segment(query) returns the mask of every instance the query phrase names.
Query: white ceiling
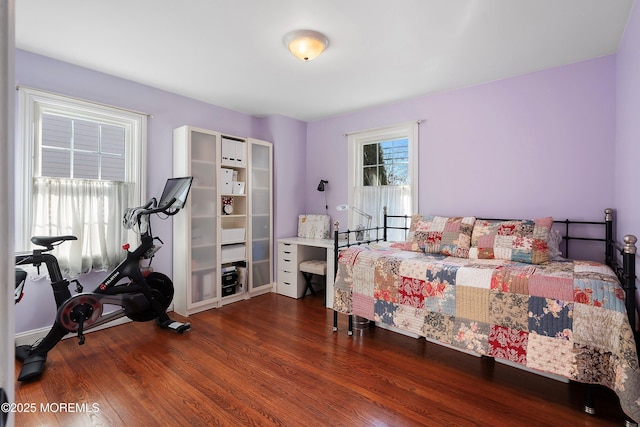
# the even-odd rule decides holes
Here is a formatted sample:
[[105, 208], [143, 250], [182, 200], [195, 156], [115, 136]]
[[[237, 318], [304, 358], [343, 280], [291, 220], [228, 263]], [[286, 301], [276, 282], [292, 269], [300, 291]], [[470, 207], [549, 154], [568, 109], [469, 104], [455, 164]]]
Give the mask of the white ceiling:
[[[632, 0], [162, 0], [16, 0], [16, 46], [22, 49], [103, 72], [244, 113], [259, 116], [278, 114], [307, 121], [436, 92], [468, 86], [615, 53], [633, 6]], [[330, 40], [329, 48], [318, 58], [306, 63], [294, 58], [283, 45], [282, 37], [293, 29], [313, 29], [324, 33]]]

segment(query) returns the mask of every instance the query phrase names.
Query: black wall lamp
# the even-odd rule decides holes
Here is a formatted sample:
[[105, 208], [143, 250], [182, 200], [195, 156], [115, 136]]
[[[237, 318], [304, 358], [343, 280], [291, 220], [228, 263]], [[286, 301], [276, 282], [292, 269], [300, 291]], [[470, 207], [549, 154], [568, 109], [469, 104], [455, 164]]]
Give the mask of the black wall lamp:
[[325, 190], [325, 184], [328, 184], [328, 182], [327, 180], [323, 180], [321, 179], [318, 185], [317, 190], [321, 192], [324, 192]]
[[328, 184], [329, 181], [327, 180], [323, 180], [321, 179], [317, 187], [317, 190], [320, 192], [325, 192], [325, 209], [327, 216], [328, 214], [328, 208], [327, 195], [325, 191], [325, 184]]

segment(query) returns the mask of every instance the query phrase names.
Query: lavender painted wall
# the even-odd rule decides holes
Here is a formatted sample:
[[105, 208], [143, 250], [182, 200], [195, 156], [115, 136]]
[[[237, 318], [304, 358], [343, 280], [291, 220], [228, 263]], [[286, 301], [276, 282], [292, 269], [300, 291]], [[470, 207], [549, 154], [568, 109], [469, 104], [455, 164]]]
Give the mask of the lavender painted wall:
[[[421, 213], [510, 217], [531, 217], [551, 215], [557, 218], [599, 219], [604, 217], [603, 209], [614, 206], [615, 78], [615, 56], [609, 56], [570, 65], [444, 93], [420, 97], [391, 105], [382, 106], [313, 122], [308, 124], [307, 168], [306, 183], [314, 183], [322, 176], [334, 183], [347, 182], [347, 140], [344, 133], [418, 119], [424, 120], [419, 127], [419, 209]], [[343, 222], [347, 216], [334, 207], [347, 201], [347, 188], [338, 184], [330, 186], [329, 199], [331, 215]], [[307, 193], [307, 208], [320, 212], [325, 202]]]
[[[617, 231], [617, 239], [620, 243], [625, 234], [633, 234], [640, 238], [640, 200], [638, 186], [638, 161], [640, 157], [640, 7], [636, 1], [617, 55], [617, 95], [616, 112], [617, 116], [616, 129], [617, 133], [616, 146], [615, 201], [619, 219]], [[640, 291], [637, 299], [640, 301]]]
[[261, 132], [266, 135], [265, 139], [271, 141], [277, 141], [277, 149], [274, 149], [274, 197], [273, 201], [274, 213], [274, 234], [275, 238], [293, 236], [297, 234], [297, 225], [298, 215], [306, 211], [304, 195], [311, 191], [305, 184], [305, 180], [300, 178], [305, 177], [306, 163], [299, 160], [306, 158], [306, 133], [307, 123], [280, 115], [262, 118], [264, 128]]

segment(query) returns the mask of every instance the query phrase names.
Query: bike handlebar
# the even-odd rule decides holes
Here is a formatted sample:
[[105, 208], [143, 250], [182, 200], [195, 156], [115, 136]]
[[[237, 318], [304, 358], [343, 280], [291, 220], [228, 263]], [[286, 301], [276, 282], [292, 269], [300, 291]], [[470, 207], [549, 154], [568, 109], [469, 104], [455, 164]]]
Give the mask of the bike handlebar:
[[136, 209], [139, 209], [138, 216], [143, 215], [148, 215], [156, 213], [163, 213], [167, 215], [174, 215], [179, 212], [180, 209], [176, 209], [170, 210], [173, 205], [177, 199], [175, 198], [170, 199], [168, 203], [167, 203], [162, 206], [157, 206], [157, 202], [155, 198], [152, 198], [148, 203]]

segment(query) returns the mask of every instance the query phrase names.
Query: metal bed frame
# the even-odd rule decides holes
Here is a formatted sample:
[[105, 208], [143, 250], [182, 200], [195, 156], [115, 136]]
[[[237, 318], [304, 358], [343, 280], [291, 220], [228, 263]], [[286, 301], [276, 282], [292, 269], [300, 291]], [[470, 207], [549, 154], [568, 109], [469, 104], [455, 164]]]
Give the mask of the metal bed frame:
[[[614, 270], [619, 279], [626, 294], [625, 303], [630, 324], [636, 335], [636, 343], [638, 336], [636, 321], [636, 284], [635, 261], [637, 249], [636, 245], [637, 239], [634, 235], [625, 235], [623, 239], [624, 245], [620, 247], [616, 243], [613, 236], [614, 218], [614, 210], [609, 208], [605, 212], [605, 221], [594, 221], [554, 220], [554, 224], [564, 224], [563, 240], [565, 244], [564, 251], [565, 257], [569, 257], [570, 242], [575, 240], [580, 241], [592, 241], [605, 242], [605, 263]], [[411, 216], [405, 215], [389, 215], [385, 206], [383, 226], [363, 229], [339, 231], [339, 221], [334, 222], [334, 278], [337, 274], [340, 250], [353, 246], [362, 245], [388, 240], [388, 230], [402, 230], [408, 233]], [[572, 234], [574, 225], [586, 225], [603, 226], [605, 230], [604, 237], [583, 237]], [[376, 238], [357, 241], [350, 236], [361, 232], [375, 233]], [[390, 226], [388, 220], [394, 218], [404, 220], [404, 226]], [[348, 325], [348, 334], [353, 335], [353, 316], [349, 314]], [[333, 330], [338, 331], [338, 312], [334, 310], [334, 321]], [[508, 219], [488, 218], [477, 218], [490, 221], [505, 221]], [[623, 261], [620, 266], [619, 257]]]
[[[635, 261], [637, 249], [636, 244], [638, 239], [633, 235], [625, 235], [623, 239], [624, 244], [620, 247], [616, 244], [613, 233], [614, 227], [614, 210], [609, 208], [604, 210], [605, 214], [604, 221], [592, 221], [554, 220], [554, 224], [564, 224], [564, 230], [563, 237], [565, 258], [569, 258], [570, 241], [596, 241], [605, 243], [605, 262], [616, 274], [625, 292], [625, 304], [628, 317], [634, 336], [637, 348], [640, 348], [640, 334], [636, 322], [636, 271]], [[385, 205], [383, 226], [374, 228], [339, 231], [339, 221], [334, 222], [334, 279], [337, 274], [340, 249], [388, 240], [388, 230], [404, 230], [406, 238], [410, 224], [411, 216], [405, 215], [388, 215]], [[605, 228], [604, 237], [587, 237], [577, 236], [574, 232], [573, 225], [584, 225], [601, 226]], [[594, 384], [587, 384], [584, 411], [589, 414], [595, 414], [594, 403]], [[376, 238], [372, 239], [360, 240], [351, 239], [352, 234], [357, 233], [370, 236], [374, 231]], [[390, 226], [388, 220], [394, 218], [404, 220], [404, 226]], [[348, 319], [348, 335], [353, 335], [353, 315], [349, 314]], [[333, 327], [334, 332], [338, 332], [338, 311], [334, 310]], [[487, 218], [477, 218], [490, 221], [506, 221], [509, 219]], [[636, 424], [628, 419], [625, 424], [629, 426]]]

